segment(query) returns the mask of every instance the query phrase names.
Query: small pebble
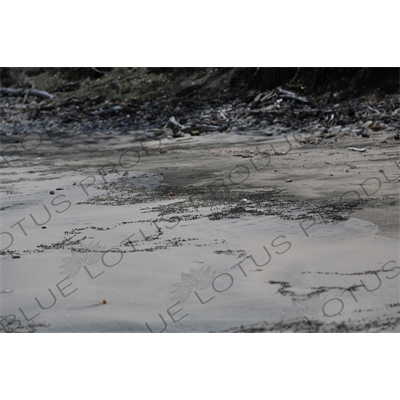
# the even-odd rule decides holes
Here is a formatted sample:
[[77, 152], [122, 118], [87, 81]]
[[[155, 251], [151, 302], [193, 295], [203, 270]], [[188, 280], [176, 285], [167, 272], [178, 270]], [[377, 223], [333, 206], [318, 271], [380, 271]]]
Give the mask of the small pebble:
[[55, 189], [57, 190], [65, 190], [61, 187], [57, 188]]
[[12, 258], [20, 258], [20, 254], [16, 253], [13, 253], [12, 256]]
[[13, 290], [9, 289], [7, 289], [2, 292], [8, 294], [9, 293], [13, 293]]
[[45, 226], [43, 226], [42, 229], [47, 229], [47, 227]]
[[50, 191], [50, 194], [53, 195], [56, 193], [54, 191]]
[[292, 182], [292, 179], [288, 178], [290, 179], [286, 179], [286, 182]]

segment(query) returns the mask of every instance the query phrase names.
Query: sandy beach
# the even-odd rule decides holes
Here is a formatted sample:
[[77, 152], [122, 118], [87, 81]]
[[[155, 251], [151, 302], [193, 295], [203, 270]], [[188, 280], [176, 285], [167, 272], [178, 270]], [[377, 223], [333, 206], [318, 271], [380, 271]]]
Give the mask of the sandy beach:
[[178, 138], [158, 136], [152, 131], [132, 131], [122, 135], [117, 131], [99, 132], [92, 134], [64, 134], [59, 137], [41, 132], [3, 137], [1, 168], [0, 303], [1, 331], [14, 332], [400, 332], [399, 204], [399, 149], [392, 132], [375, 132], [368, 138], [343, 137], [339, 142], [304, 145], [295, 134], [269, 137], [256, 132], [218, 132]]

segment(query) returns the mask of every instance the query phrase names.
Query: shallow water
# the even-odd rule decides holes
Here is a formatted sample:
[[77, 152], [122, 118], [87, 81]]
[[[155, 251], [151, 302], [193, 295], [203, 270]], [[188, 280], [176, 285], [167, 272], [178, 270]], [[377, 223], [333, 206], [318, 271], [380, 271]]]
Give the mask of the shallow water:
[[[266, 330], [280, 331], [282, 323], [290, 332], [290, 324], [305, 318], [323, 323], [331, 330], [344, 321], [352, 330], [362, 330], [361, 322], [393, 319], [397, 317], [399, 294], [399, 278], [396, 274], [399, 256], [397, 240], [377, 236], [377, 227], [371, 223], [353, 218], [341, 222], [329, 224], [284, 220], [274, 216], [246, 216], [235, 219], [210, 220], [203, 218], [176, 223], [166, 222], [152, 223], [158, 216], [153, 212], [143, 213], [143, 204], [114, 207], [73, 204], [71, 209], [54, 216], [45, 230], [31, 223], [26, 225], [27, 237], [16, 236], [12, 248], [21, 254], [21, 259], [12, 259], [9, 254], [1, 256], [0, 315], [13, 315], [25, 326], [33, 316], [33, 321], [50, 323], [50, 327], [38, 327], [38, 331], [55, 332], [135, 331], [196, 332], [219, 331], [262, 323]], [[59, 275], [64, 269], [58, 268], [76, 257], [75, 264], [81, 267], [77, 275], [60, 283], [67, 275]], [[22, 218], [27, 210], [17, 208], [2, 221], [6, 226]], [[84, 253], [71, 252], [70, 247], [77, 249], [81, 245]], [[319, 307], [309, 308], [311, 298]], [[100, 241], [101, 249], [89, 246]], [[98, 255], [97, 259], [90, 261], [90, 254]], [[345, 290], [355, 284], [355, 292]], [[179, 286], [180, 293], [170, 293]], [[12, 316], [2, 322], [7, 326]]]

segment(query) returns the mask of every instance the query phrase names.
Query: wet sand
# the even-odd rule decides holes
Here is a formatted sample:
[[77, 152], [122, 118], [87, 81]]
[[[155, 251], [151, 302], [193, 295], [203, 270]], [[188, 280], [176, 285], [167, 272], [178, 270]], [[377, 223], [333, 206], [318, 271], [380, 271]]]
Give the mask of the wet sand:
[[[3, 144], [17, 147], [6, 149], [1, 165], [2, 176], [0, 282], [0, 310], [2, 331], [75, 332], [310, 332], [399, 332], [399, 180], [398, 147], [387, 133], [376, 133], [370, 138], [347, 138], [336, 144], [302, 145], [291, 134], [284, 138], [222, 133], [176, 139], [160, 138], [141, 132], [124, 135], [109, 132], [59, 138], [40, 136], [41, 142], [34, 150], [26, 150], [12, 137]], [[31, 136], [30, 149], [39, 144], [39, 136]], [[351, 151], [348, 147], [365, 148], [365, 152]]]

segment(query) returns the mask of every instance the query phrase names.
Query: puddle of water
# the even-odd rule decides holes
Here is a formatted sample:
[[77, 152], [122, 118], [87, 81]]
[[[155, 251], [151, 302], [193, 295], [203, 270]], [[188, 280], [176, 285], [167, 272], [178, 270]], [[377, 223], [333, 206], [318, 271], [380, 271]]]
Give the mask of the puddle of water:
[[[323, 312], [322, 305], [308, 317], [336, 324], [346, 321], [356, 325], [359, 320], [377, 319], [383, 316], [395, 316], [397, 308], [388, 306], [399, 302], [399, 278], [394, 267], [398, 265], [398, 241], [376, 235], [377, 227], [371, 223], [352, 218], [338, 223], [300, 226], [300, 221], [289, 221], [269, 216], [250, 216], [232, 220], [227, 219], [214, 221], [203, 219], [191, 220], [168, 229], [160, 222], [162, 234], [158, 235], [157, 228], [149, 223], [137, 221], [136, 213], [130, 224], [122, 224], [127, 218], [127, 207], [113, 207], [113, 213], [106, 212], [109, 208], [102, 207], [80, 206], [83, 214], [66, 216], [60, 215], [60, 223], [65, 231], [82, 225], [81, 215], [91, 212], [91, 224], [110, 227], [107, 231], [86, 230], [80, 234], [96, 241], [101, 240], [107, 249], [118, 248], [127, 253], [108, 254], [106, 264], [111, 265], [115, 257], [122, 258], [115, 267], [108, 267], [100, 262], [90, 267], [93, 276], [104, 272], [94, 280], [83, 269], [72, 280], [71, 291], [78, 288], [66, 301], [42, 312], [45, 322], [53, 324], [46, 331], [148, 331], [146, 323], [155, 331], [164, 328], [159, 313], [167, 322], [166, 332], [203, 332], [224, 330], [239, 326], [265, 322], [272, 324], [292, 321], [284, 316], [284, 310], [293, 306], [292, 299], [304, 299], [311, 294], [325, 296], [330, 301]], [[50, 301], [48, 289], [65, 277], [59, 274], [63, 259], [72, 255], [68, 248], [23, 255], [20, 260], [2, 259], [2, 273], [3, 287], [14, 288], [13, 296], [4, 296], [2, 300], [2, 313], [18, 313], [18, 306], [31, 316], [40, 311], [34, 297]], [[121, 245], [122, 241], [131, 235], [135, 248]], [[62, 234], [56, 232], [45, 239], [50, 243]], [[88, 307], [104, 299], [108, 303], [100, 307]], [[353, 293], [345, 290], [353, 285], [361, 286]], [[212, 279], [205, 272], [209, 266]], [[148, 214], [149, 221], [158, 215]], [[380, 284], [373, 271], [382, 279]], [[135, 206], [140, 217], [140, 205]], [[174, 298], [180, 291], [183, 297]], [[368, 289], [362, 287], [360, 279]]]

